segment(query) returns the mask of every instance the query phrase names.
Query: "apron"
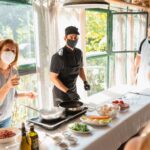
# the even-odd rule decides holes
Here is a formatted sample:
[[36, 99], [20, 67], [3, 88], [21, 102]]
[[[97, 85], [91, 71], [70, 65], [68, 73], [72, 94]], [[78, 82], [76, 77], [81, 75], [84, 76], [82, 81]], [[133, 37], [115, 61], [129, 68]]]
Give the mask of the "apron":
[[[62, 58], [64, 63], [64, 67], [62, 71], [60, 73], [58, 77], [61, 82], [67, 87], [71, 90], [75, 92], [76, 92], [76, 81], [80, 71], [80, 64], [78, 61], [77, 63], [72, 65], [70, 64], [68, 64], [68, 63], [65, 56], [63, 54]], [[66, 93], [65, 93], [60, 90], [59, 90], [55, 85], [53, 89], [53, 93], [54, 105], [57, 106], [58, 106], [60, 102], [64, 101], [68, 101], [71, 100]]]
[[141, 52], [141, 61], [140, 65], [139, 70], [137, 81], [137, 86], [139, 86], [139, 88], [145, 88], [150, 87], [150, 80], [148, 76], [150, 73], [150, 45], [148, 41], [148, 40], [147, 38], [143, 44]]

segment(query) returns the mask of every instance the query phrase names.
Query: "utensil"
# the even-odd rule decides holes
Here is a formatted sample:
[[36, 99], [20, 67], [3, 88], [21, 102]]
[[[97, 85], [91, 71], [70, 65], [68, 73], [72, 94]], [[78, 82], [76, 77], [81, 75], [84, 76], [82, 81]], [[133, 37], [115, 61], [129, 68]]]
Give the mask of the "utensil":
[[64, 101], [60, 103], [59, 106], [59, 107], [64, 108], [66, 108], [64, 109], [68, 112], [77, 112], [83, 110], [84, 108], [88, 108], [88, 111], [94, 111], [96, 108], [87, 104], [82, 103], [84, 102], [78, 101]]
[[40, 115], [42, 119], [47, 120], [55, 120], [61, 117], [62, 116], [63, 116], [65, 109], [62, 107], [63, 108], [59, 107], [55, 107], [50, 110], [40, 109], [40, 110], [27, 105], [23, 105], [26, 107], [35, 111], [39, 112]]
[[137, 92], [127, 92], [133, 94], [146, 96], [150, 96], [150, 94], [146, 94]]
[[83, 107], [83, 103], [79, 101], [66, 101], [62, 102], [58, 105], [62, 108], [66, 108], [64, 109], [68, 112], [77, 112], [82, 110], [83, 109], [82, 105]]

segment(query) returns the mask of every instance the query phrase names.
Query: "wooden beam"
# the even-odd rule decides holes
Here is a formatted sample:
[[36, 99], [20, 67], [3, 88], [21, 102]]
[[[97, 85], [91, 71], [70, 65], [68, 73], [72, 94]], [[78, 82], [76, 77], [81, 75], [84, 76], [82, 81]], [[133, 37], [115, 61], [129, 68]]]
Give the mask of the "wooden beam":
[[137, 9], [140, 10], [150, 12], [150, 7], [142, 6], [130, 3], [125, 2], [120, 0], [106, 0], [109, 4], [110, 2], [110, 6], [112, 4], [118, 5], [124, 7], [125, 7], [125, 6], [133, 9]]

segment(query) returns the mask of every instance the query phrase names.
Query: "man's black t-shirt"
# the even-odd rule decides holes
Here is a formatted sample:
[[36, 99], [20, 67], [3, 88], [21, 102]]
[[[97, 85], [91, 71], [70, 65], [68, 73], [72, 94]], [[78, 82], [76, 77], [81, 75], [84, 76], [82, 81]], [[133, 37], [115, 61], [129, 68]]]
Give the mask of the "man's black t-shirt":
[[67, 47], [65, 46], [52, 56], [52, 58], [50, 68], [50, 72], [54, 72], [55, 73], [60, 74], [61, 72], [64, 68], [64, 67], [68, 66], [72, 67], [73, 66], [80, 65], [80, 68], [84, 67], [83, 66], [83, 60], [82, 51], [80, 49], [74, 48], [74, 50], [73, 51]]
[[[80, 71], [80, 67], [81, 69], [83, 66], [83, 60], [82, 51], [80, 49], [76, 48], [75, 47], [73, 51], [66, 46], [61, 49], [55, 54], [52, 57], [50, 69], [50, 73], [51, 72], [58, 74], [58, 79], [67, 87], [71, 90], [76, 91], [76, 81]], [[54, 87], [54, 91], [53, 91], [56, 97], [61, 99], [67, 99], [66, 94], [61, 91], [55, 86]]]

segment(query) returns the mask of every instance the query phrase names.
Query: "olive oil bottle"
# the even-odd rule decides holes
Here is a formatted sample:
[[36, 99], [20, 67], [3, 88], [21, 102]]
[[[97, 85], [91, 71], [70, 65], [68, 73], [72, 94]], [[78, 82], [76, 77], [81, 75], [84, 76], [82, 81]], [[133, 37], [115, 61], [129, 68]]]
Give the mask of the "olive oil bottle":
[[26, 134], [25, 124], [23, 122], [22, 124], [22, 129], [21, 127], [22, 134], [20, 148], [20, 150], [31, 150], [31, 140], [30, 139]]
[[37, 132], [35, 132], [34, 127], [34, 126], [32, 123], [30, 126], [30, 132], [28, 134], [31, 140], [31, 150], [39, 150], [39, 141]]

